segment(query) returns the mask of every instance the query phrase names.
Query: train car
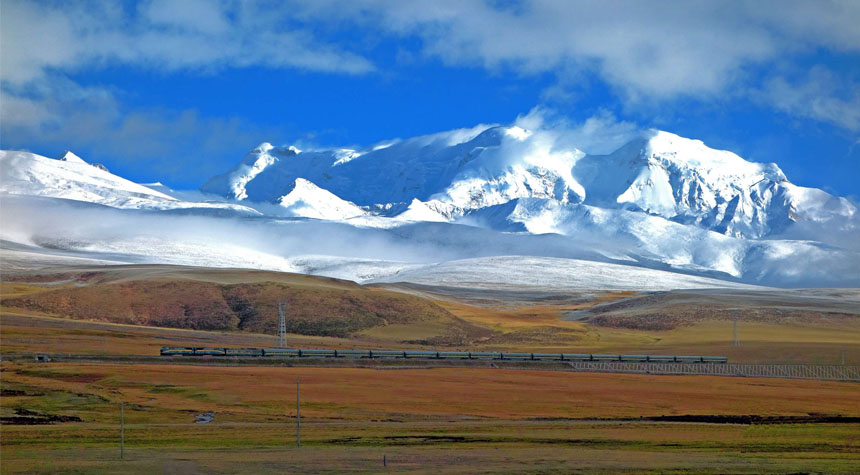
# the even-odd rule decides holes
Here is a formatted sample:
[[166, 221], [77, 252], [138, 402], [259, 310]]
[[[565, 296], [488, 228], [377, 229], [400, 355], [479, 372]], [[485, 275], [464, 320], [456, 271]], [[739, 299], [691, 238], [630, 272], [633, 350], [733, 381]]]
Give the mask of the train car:
[[160, 356], [194, 356], [194, 349], [185, 347], [162, 347], [160, 351]]
[[261, 350], [263, 356], [270, 357], [299, 357], [301, 350], [297, 349], [277, 348], [267, 348]]
[[225, 348], [193, 348], [194, 354], [196, 356], [226, 356]]
[[650, 362], [674, 362], [675, 360], [675, 356], [669, 355], [647, 355], [647, 361]]
[[589, 354], [523, 353], [475, 352], [463, 352], [416, 350], [346, 350], [270, 348], [266, 349], [250, 348], [167, 347], [162, 347], [159, 352], [163, 356], [192, 356], [287, 357], [350, 358], [392, 358], [415, 359], [472, 359], [495, 360], [531, 360], [629, 362], [727, 364], [729, 359], [724, 356], [693, 356], [647, 355]]
[[224, 348], [225, 356], [237, 356], [254, 357], [258, 357], [263, 356], [263, 350], [258, 348]]
[[335, 350], [321, 349], [300, 349], [298, 356], [303, 357], [335, 357]]
[[370, 350], [335, 350], [335, 357], [342, 358], [370, 358], [370, 354], [371, 354]]
[[411, 359], [433, 359], [438, 358], [438, 352], [432, 351], [418, 351], [413, 350], [409, 351], [404, 351], [404, 358]]
[[405, 351], [395, 350], [370, 350], [370, 358], [405, 358]]
[[591, 355], [589, 354], [561, 354], [561, 361], [591, 361]]

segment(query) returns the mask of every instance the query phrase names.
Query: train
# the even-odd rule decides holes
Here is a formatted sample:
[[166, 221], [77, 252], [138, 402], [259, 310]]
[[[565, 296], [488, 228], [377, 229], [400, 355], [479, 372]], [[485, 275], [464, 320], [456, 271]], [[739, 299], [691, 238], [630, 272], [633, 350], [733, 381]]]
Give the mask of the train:
[[606, 354], [550, 353], [500, 352], [468, 352], [413, 350], [354, 350], [266, 348], [226, 348], [198, 347], [161, 347], [161, 356], [267, 357], [376, 359], [395, 358], [401, 359], [470, 360], [510, 360], [515, 361], [532, 360], [559, 361], [634, 362], [677, 363], [697, 363], [726, 364], [729, 358], [721, 356], [636, 355]]

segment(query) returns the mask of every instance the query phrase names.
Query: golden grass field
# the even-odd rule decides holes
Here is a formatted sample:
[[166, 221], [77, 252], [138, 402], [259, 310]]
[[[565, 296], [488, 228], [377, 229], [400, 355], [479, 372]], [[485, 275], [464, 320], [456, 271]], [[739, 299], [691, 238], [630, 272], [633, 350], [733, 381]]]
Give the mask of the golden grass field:
[[[857, 473], [860, 466], [860, 424], [853, 422], [815, 422], [823, 416], [860, 417], [860, 386], [856, 383], [748, 378], [581, 373], [532, 369], [500, 369], [460, 367], [415, 369], [258, 366], [212, 366], [204, 364], [166, 364], [37, 362], [13, 354], [157, 355], [161, 346], [268, 347], [277, 343], [274, 334], [255, 330], [212, 331], [158, 327], [89, 319], [5, 305], [6, 299], [75, 287], [75, 282], [57, 283], [0, 283], [0, 416], [19, 423], [0, 425], [0, 473], [341, 473], [345, 472], [484, 473]], [[825, 363], [860, 363], [860, 322], [852, 320], [741, 321], [741, 347], [732, 347], [732, 322], [714, 317], [663, 330], [610, 327], [563, 319], [568, 312], [636, 296], [628, 292], [605, 292], [586, 299], [537, 302], [476, 302], [424, 295], [421, 304], [440, 309], [426, 318], [375, 324], [346, 336], [288, 335], [289, 346], [307, 348], [425, 348], [482, 350], [727, 355], [732, 362]], [[231, 271], [206, 274], [204, 281], [226, 285], [280, 279], [279, 284], [302, 287], [310, 296], [356, 291], [354, 283], [300, 276]], [[644, 418], [685, 415], [795, 417], [778, 424], [663, 422]], [[199, 271], [148, 266], [146, 279], [175, 283], [202, 279]], [[295, 447], [295, 381], [301, 381], [302, 448]], [[125, 403], [125, 459], [119, 459], [119, 403]], [[359, 303], [376, 302], [376, 295], [390, 295], [390, 290], [365, 288]], [[105, 277], [113, 283], [142, 278], [137, 271]], [[197, 414], [214, 413], [211, 423], [196, 424]], [[44, 425], [23, 425], [19, 419], [55, 421]]]
[[[3, 425], [2, 472], [9, 473], [24, 471], [54, 473], [60, 471], [106, 473], [169, 471], [188, 473], [382, 471], [382, 455], [390, 460], [390, 470], [466, 473], [505, 471], [637, 472], [655, 468], [702, 473], [748, 473], [814, 471], [850, 473], [860, 460], [860, 424], [796, 424], [762, 425], [665, 423], [618, 419], [645, 416], [702, 414], [792, 416], [807, 416], [814, 400], [816, 412], [858, 417], [857, 384], [769, 379], [593, 374], [524, 370], [437, 369], [401, 370], [342, 368], [230, 367], [168, 365], [2, 363], [3, 388], [17, 395], [3, 397], [0, 410], [4, 416], [23, 406], [36, 413], [77, 416], [83, 421], [40, 426]], [[301, 381], [302, 449], [295, 446], [295, 381]], [[119, 461], [119, 401], [125, 402], [126, 460]], [[214, 412], [212, 423], [195, 425], [195, 414]]]
[[[585, 298], [559, 298], [542, 301], [473, 302], [429, 294], [411, 295], [328, 278], [260, 271], [147, 265], [51, 270], [18, 276], [27, 282], [10, 282], [7, 275], [0, 284], [0, 315], [59, 317], [63, 323], [53, 320], [5, 320], [1, 352], [36, 352], [157, 354], [158, 348], [167, 345], [264, 346], [273, 345], [277, 313], [274, 304], [282, 291], [289, 291], [298, 301], [290, 305], [299, 315], [295, 328], [308, 330], [302, 335], [290, 335], [291, 344], [339, 348], [360, 347], [471, 349], [478, 351], [512, 351], [727, 355], [734, 362], [802, 363], [837, 364], [845, 357], [847, 363], [860, 364], [860, 316], [812, 313], [808, 317], [762, 318], [739, 322], [740, 347], [732, 346], [732, 321], [714, 317], [714, 312], [702, 307], [701, 319], [665, 329], [645, 329], [605, 326], [563, 319], [570, 312], [639, 296], [633, 292], [593, 292]], [[179, 329], [200, 325], [208, 305], [199, 293], [203, 289], [220, 299], [242, 292], [244, 301], [224, 321], [244, 315], [245, 326], [220, 328], [209, 332], [183, 332]], [[191, 321], [178, 317], [164, 321], [173, 331], [146, 327], [153, 321], [162, 321], [157, 312], [164, 306], [170, 314], [197, 312]], [[101, 326], [82, 323], [76, 327], [63, 309], [74, 309], [74, 320], [101, 322]], [[415, 304], [421, 309], [414, 315], [390, 317]], [[353, 322], [344, 327], [328, 322], [337, 318]], [[247, 305], [259, 305], [259, 310], [247, 311]], [[193, 301], [194, 311], [182, 306]], [[217, 286], [251, 285], [247, 288]]]

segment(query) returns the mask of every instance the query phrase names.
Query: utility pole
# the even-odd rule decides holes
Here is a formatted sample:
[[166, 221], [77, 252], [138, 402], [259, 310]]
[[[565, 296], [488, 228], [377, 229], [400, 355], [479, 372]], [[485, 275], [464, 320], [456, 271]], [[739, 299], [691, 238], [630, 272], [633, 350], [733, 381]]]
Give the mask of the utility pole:
[[124, 402], [121, 402], [121, 459], [124, 459]]
[[285, 312], [287, 305], [287, 303], [283, 301], [279, 301], [278, 304], [279, 317], [278, 330], [278, 344], [280, 348], [286, 348], [286, 323]]
[[301, 447], [300, 424], [300, 418], [301, 420], [300, 411], [300, 390], [299, 381], [297, 378], [296, 385], [296, 431], [297, 429], [296, 435], [296, 439], [297, 447]]
[[734, 309], [733, 314], [733, 341], [732, 346], [739, 347], [740, 345], [739, 337], [738, 332], [738, 319], [737, 315], [738, 311]]
[[841, 365], [845, 366], [844, 365], [846, 364], [845, 359], [846, 361], [845, 355], [846, 357], [846, 353], [845, 349], [842, 349], [840, 353], [841, 358]]

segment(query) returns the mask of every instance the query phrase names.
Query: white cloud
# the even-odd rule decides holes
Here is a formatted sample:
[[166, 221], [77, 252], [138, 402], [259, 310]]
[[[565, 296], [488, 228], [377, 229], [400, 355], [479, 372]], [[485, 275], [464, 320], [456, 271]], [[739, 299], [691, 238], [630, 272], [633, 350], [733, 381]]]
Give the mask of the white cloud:
[[361, 18], [395, 34], [421, 36], [425, 53], [442, 59], [450, 64], [469, 65], [479, 63], [489, 68], [510, 67], [525, 73], [551, 71], [570, 66], [598, 71], [605, 79], [628, 95], [668, 96], [719, 92], [748, 63], [770, 59], [780, 52], [781, 42], [762, 22], [746, 17], [741, 3], [731, 8], [719, 2], [661, 2], [563, 1], [537, 0], [518, 4], [518, 8], [499, 8], [488, 2], [473, 0], [425, 2], [408, 2], [377, 0], [313, 3], [304, 10], [305, 14], [319, 19], [332, 14]]
[[231, 28], [222, 8], [217, 1], [207, 0], [184, 0], [180, 1], [164, 0], [154, 0], [142, 5], [139, 10], [149, 21], [158, 26], [169, 26], [181, 30], [212, 34], [224, 33]]
[[[398, 0], [320, 0], [313, 2], [298, 2], [293, 6], [302, 18], [319, 21], [356, 22], [401, 37], [416, 36], [423, 40], [422, 52], [452, 65], [470, 66], [479, 65], [489, 69], [508, 69], [523, 74], [550, 72], [559, 75], [559, 83], [545, 91], [544, 99], [571, 100], [570, 86], [581, 80], [583, 70], [603, 79], [629, 103], [649, 104], [681, 98], [722, 100], [726, 95], [742, 96], [775, 66], [822, 49], [849, 54], [860, 53], [860, 2], [847, 0], [674, 1], [662, 0], [643, 2], [612, 0], [537, 0], [517, 2], [490, 2], [482, 0], [440, 0], [429, 2], [406, 2]], [[792, 111], [813, 119], [831, 114], [791, 107]]]
[[[167, 141], [173, 131], [206, 131], [207, 122], [190, 111], [124, 111], [118, 99], [120, 92], [105, 88], [82, 87], [64, 78], [66, 73], [119, 64], [159, 71], [217, 71], [224, 68], [257, 66], [358, 75], [376, 70], [375, 64], [360, 54], [361, 47], [346, 46], [325, 38], [325, 33], [349, 31], [348, 37], [376, 41], [379, 36], [421, 39], [420, 47], [399, 57], [437, 58], [447, 64], [510, 71], [520, 74], [555, 74], [559, 81], [542, 95], [548, 102], [571, 101], [576, 85], [590, 78], [602, 78], [629, 104], [650, 104], [690, 97], [717, 100], [754, 91], [773, 108], [795, 115], [828, 122], [853, 130], [860, 128], [858, 86], [847, 79], [816, 71], [801, 80], [762, 73], [799, 55], [808, 55], [822, 49], [854, 56], [860, 51], [860, 1], [652, 1], [648, 2], [541, 0], [496, 3], [482, 0], [331, 0], [268, 2], [220, 0], [146, 0], [135, 6], [109, 1], [35, 3], [22, 0], [3, 0], [0, 18], [0, 72], [4, 142], [24, 143], [23, 136], [39, 142], [102, 143], [106, 149], [119, 150], [123, 142], [139, 144], [138, 153], [168, 153], [168, 147], [143, 139], [145, 131]], [[613, 134], [624, 137], [629, 126], [604, 113], [591, 120], [611, 143]], [[228, 119], [215, 119], [230, 137], [244, 138], [252, 133]]]
[[[254, 66], [345, 74], [363, 74], [374, 70], [375, 66], [362, 56], [317, 38], [307, 26], [290, 20], [289, 10], [263, 3], [210, 0], [147, 0], [133, 7], [112, 1], [48, 2], [42, 3], [20, 0], [3, 0], [0, 18], [0, 119], [2, 123], [1, 147], [16, 148], [38, 145], [46, 150], [85, 149], [99, 156], [92, 159], [118, 158], [127, 160], [126, 165], [143, 169], [159, 166], [168, 177], [180, 173], [178, 156], [198, 164], [199, 181], [225, 167], [216, 158], [233, 160], [251, 145], [276, 134], [271, 127], [263, 128], [237, 119], [200, 117], [195, 110], [170, 110], [150, 108], [130, 111], [122, 102], [123, 92], [109, 87], [83, 86], [69, 79], [71, 73], [119, 64], [157, 71], [191, 70], [209, 72], [225, 68]], [[207, 154], [213, 154], [217, 160], [207, 160]]]
[[167, 1], [157, 0], [141, 4], [136, 12], [127, 12], [112, 2], [65, 3], [46, 5], [18, 0], [4, 1], [0, 23], [2, 50], [0, 57], [0, 78], [7, 83], [19, 84], [38, 79], [51, 70], [71, 72], [82, 68], [117, 63], [167, 70], [259, 66], [362, 75], [375, 69], [374, 65], [364, 57], [318, 39], [305, 27], [289, 22], [288, 10], [269, 9], [265, 5], [199, 0]]
[[589, 154], [609, 154], [643, 133], [643, 129], [636, 124], [628, 121], [619, 121], [610, 111], [602, 110], [582, 122], [572, 122], [556, 110], [543, 107], [535, 107], [529, 113], [517, 117], [513, 124], [538, 133], [549, 136], [554, 148], [563, 150], [578, 149]]
[[124, 166], [145, 173], [156, 173], [149, 178], [187, 181], [190, 174], [199, 181], [221, 171], [254, 144], [278, 133], [271, 128], [265, 128], [236, 119], [200, 117], [194, 109], [174, 110], [152, 109], [126, 111], [113, 90], [96, 87], [84, 87], [61, 77], [48, 77], [36, 81], [25, 87], [0, 90], [0, 115], [3, 119], [0, 148], [15, 149], [38, 143], [41, 152], [52, 156], [66, 149], [90, 151], [93, 155], [86, 158], [94, 161], [121, 158]]
[[852, 1], [659, 1], [650, 2], [538, 0], [500, 3], [475, 0], [402, 1], [398, 0], [325, 0], [276, 3], [215, 0], [150, 0], [127, 12], [112, 2], [82, 4], [69, 2], [47, 6], [16, 0], [3, 2], [2, 28], [3, 56], [2, 77], [9, 81], [28, 81], [50, 68], [63, 70], [116, 62], [166, 69], [261, 66], [356, 74], [372, 71], [375, 67], [367, 58], [320, 38], [318, 33], [328, 31], [352, 31], [369, 38], [381, 33], [397, 37], [420, 37], [423, 55], [437, 57], [449, 64], [512, 69], [521, 73], [593, 71], [629, 99], [718, 95], [744, 83], [752, 69], [782, 60], [788, 55], [824, 48], [851, 53], [860, 52], [860, 2]]
[[0, 79], [20, 83], [31, 80], [41, 75], [44, 69], [70, 66], [78, 53], [79, 47], [75, 41], [70, 18], [57, 10], [44, 10], [32, 4], [15, 1], [3, 2], [0, 14]]
[[793, 82], [781, 76], [775, 77], [768, 80], [760, 94], [778, 109], [790, 114], [806, 117], [834, 124], [856, 132], [860, 130], [860, 85], [848, 85], [826, 68], [819, 66], [810, 70], [804, 78]]

